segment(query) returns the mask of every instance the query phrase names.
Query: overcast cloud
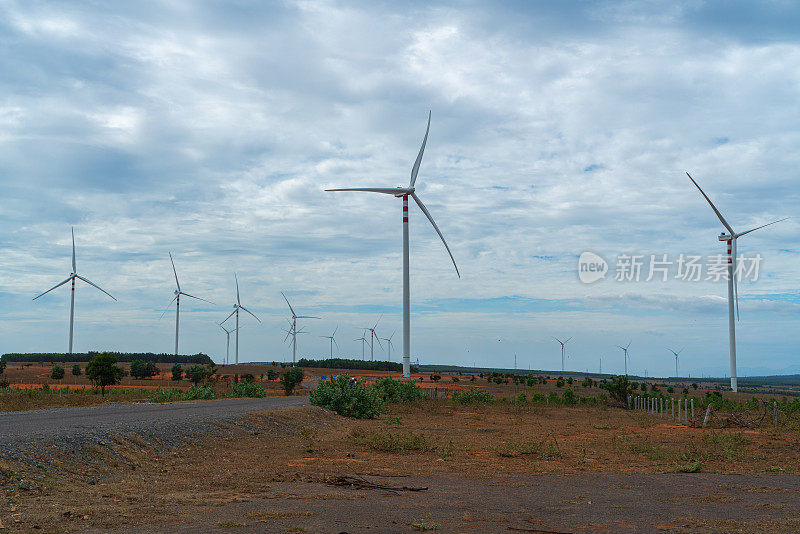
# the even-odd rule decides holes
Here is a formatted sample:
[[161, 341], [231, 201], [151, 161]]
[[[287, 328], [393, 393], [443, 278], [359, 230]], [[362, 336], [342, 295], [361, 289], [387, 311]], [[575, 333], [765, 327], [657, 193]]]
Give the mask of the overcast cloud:
[[[285, 291], [299, 311], [322, 316], [299, 341], [301, 356], [325, 356], [332, 329], [344, 353], [360, 357], [359, 328], [379, 319], [383, 338], [401, 328], [401, 204], [396, 198], [362, 193], [325, 193], [325, 187], [405, 186], [432, 109], [431, 131], [417, 186], [453, 251], [463, 277], [458, 279], [439, 239], [417, 207], [411, 207], [412, 358], [421, 362], [513, 366], [552, 369], [560, 367], [560, 348], [549, 336], [575, 336], [568, 346], [569, 368], [622, 371], [621, 344], [631, 343], [631, 366], [636, 373], [670, 374], [674, 364], [666, 348], [685, 348], [682, 369], [697, 373], [728, 369], [726, 284], [720, 281], [615, 282], [614, 263], [619, 254], [715, 255], [724, 251], [718, 220], [683, 173], [689, 170], [738, 231], [788, 215], [794, 218], [741, 239], [738, 252], [763, 256], [759, 280], [740, 283], [739, 366], [781, 369], [798, 363], [800, 312], [798, 224], [800, 201], [800, 10], [794, 2], [509, 2], [505, 3], [189, 2], [0, 2], [0, 352], [64, 351], [67, 347], [69, 294], [66, 286], [32, 303], [31, 298], [64, 279], [70, 272], [70, 226], [75, 227], [79, 272], [118, 297], [117, 303], [82, 283], [76, 294], [75, 350], [172, 351], [174, 312], [159, 320], [175, 289], [167, 252], [172, 251], [184, 290], [217, 303], [185, 302], [181, 319], [181, 351], [224, 359], [224, 334], [214, 323], [226, 317], [235, 298], [234, 271], [239, 275], [243, 303], [265, 322], [243, 320], [240, 351], [244, 362], [291, 358], [282, 330], [287, 312], [279, 291]], [[577, 258], [585, 250], [602, 255], [612, 266], [607, 279], [588, 286], [577, 280]], [[402, 351], [398, 333], [393, 359]]]

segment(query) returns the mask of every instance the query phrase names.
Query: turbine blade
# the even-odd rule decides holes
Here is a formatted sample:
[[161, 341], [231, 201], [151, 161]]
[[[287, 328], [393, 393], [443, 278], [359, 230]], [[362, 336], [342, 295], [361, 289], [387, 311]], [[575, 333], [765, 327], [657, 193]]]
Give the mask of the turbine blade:
[[114, 300], [116, 301], [118, 300], [109, 293], [101, 288], [97, 285], [85, 278], [81, 276], [77, 275], [74, 275], [78, 278], [96, 288], [104, 293]]
[[74, 232], [74, 228], [73, 226], [71, 231], [72, 233], [72, 270], [73, 274], [77, 272], [76, 267], [76, 260], [75, 245]]
[[163, 317], [166, 313], [171, 308], [171, 304], [177, 299], [177, 294], [170, 302], [166, 308], [164, 310], [160, 316], [159, 319], [162, 319]]
[[255, 318], [260, 324], [261, 322], [261, 320], [254, 314], [246, 308], [240, 305], [239, 308], [245, 311]]
[[565, 344], [570, 340], [573, 338], [571, 337], [568, 338], [568, 339], [564, 341], [564, 345]]
[[338, 188], [334, 189], [327, 189], [324, 191], [332, 192], [345, 191], [377, 192], [375, 193], [389, 194], [395, 196], [400, 196], [405, 194], [409, 194], [409, 190], [401, 188]]
[[200, 298], [189, 294], [184, 292], [180, 292], [180, 294], [198, 300], [206, 302], [210, 304], [214, 305], [214, 303], [205, 299]]
[[286, 341], [291, 334], [292, 332], [289, 330], [284, 330], [286, 329], [282, 330], [288, 333], [287, 334], [284, 339], [284, 342], [286, 342]]
[[70, 277], [58, 284], [33, 298], [32, 300], [35, 300], [47, 293], [69, 282], [73, 279], [73, 275], [70, 276]]
[[632, 341], [633, 340], [629, 341], [628, 345], [626, 345], [625, 349], [627, 350], [632, 342]]
[[175, 278], [177, 287], [179, 292], [181, 291], [179, 282], [178, 280], [177, 273], [175, 268], [174, 261], [171, 255], [170, 251], [169, 254]]
[[306, 318], [321, 319], [321, 317], [309, 316], [296, 316], [296, 318]]
[[737, 254], [737, 239], [732, 239], [732, 255], [733, 277], [734, 296], [736, 308], [737, 321], [740, 320], [739, 311], [738, 289], [737, 272], [738, 261]]
[[331, 337], [334, 337], [336, 332], [338, 331], [338, 323], [337, 325]]
[[790, 218], [791, 217], [786, 217], [781, 219], [780, 219], [746, 231], [735, 235], [736, 238], [740, 237], [747, 234], [762, 228], [781, 222]]
[[337, 349], [339, 349], [338, 342], [337, 343], [335, 339], [332, 339], [334, 344], [336, 345]]
[[383, 315], [382, 313], [379, 317], [378, 321], [376, 321], [375, 326], [374, 324], [373, 330], [376, 328], [379, 322], [382, 318], [382, 314]]
[[235, 277], [236, 284], [236, 288], [237, 304], [239, 304], [239, 306], [241, 306], [240, 301], [240, 296], [238, 282], [238, 277], [236, 273], [234, 273]]
[[453, 256], [441, 232], [436, 224], [433, 219], [431, 215], [425, 206], [416, 194], [417, 193], [412, 193], [411, 195], [431, 223], [434, 228], [441, 239], [452, 261], [458, 276], [460, 279], [460, 273], [457, 266]]
[[236, 309], [234, 309], [229, 316], [225, 317], [227, 318], [221, 322], [220, 325], [225, 322], [236, 313]]
[[282, 291], [281, 293], [288, 305], [292, 314], [293, 318], [295, 318], [297, 317], [291, 305], [288, 300], [288, 299]]
[[374, 338], [377, 342], [378, 340], [379, 345], [381, 348], [382, 350], [383, 348], [383, 347], [380, 341], [380, 339], [376, 334]]
[[732, 234], [730, 235], [735, 235], [734, 231], [710, 199], [700, 187], [694, 179], [686, 172], [687, 175], [704, 197], [727, 230]]
[[430, 126], [431, 116], [431, 112], [429, 109], [429, 114], [427, 126], [423, 141], [419, 152], [411, 172], [411, 178], [409, 188], [414, 188], [420, 166], [426, 144], [428, 136]]

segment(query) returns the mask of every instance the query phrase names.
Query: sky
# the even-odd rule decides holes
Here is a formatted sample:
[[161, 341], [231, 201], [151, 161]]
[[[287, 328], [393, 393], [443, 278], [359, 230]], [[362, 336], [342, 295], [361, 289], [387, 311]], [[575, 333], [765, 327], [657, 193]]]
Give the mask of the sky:
[[[183, 290], [215, 304], [182, 299], [180, 353], [209, 353], [218, 363], [225, 359], [225, 334], [216, 324], [232, 312], [237, 272], [243, 305], [262, 319], [241, 318], [240, 361], [291, 360], [283, 290], [299, 314], [321, 316], [300, 323], [309, 333], [298, 336], [299, 357], [328, 356], [328, 336], [337, 328], [335, 354], [361, 358], [360, 328], [376, 324], [381, 338], [394, 334], [391, 360], [398, 361], [402, 350], [402, 210], [400, 200], [387, 195], [324, 192], [327, 187], [406, 187], [431, 112], [430, 132], [416, 187], [454, 253], [460, 279], [436, 233], [416, 206], [410, 206], [412, 362], [507, 367], [560, 370], [560, 346], [551, 337], [568, 338], [566, 369], [622, 373], [622, 345], [630, 344], [629, 373], [674, 376], [673, 350], [681, 349], [680, 375], [728, 375], [727, 283], [721, 279], [684, 280], [677, 271], [679, 257], [700, 256], [704, 269], [726, 248], [717, 238], [723, 226], [684, 172], [690, 172], [737, 232], [784, 217], [793, 218], [740, 238], [738, 253], [757, 259], [758, 277], [745, 277], [739, 284], [741, 321], [737, 324], [739, 374], [800, 371], [799, 209], [800, 205], [800, 7], [791, 1], [499, 2], [49, 2], [0, 0], [0, 353], [67, 351], [69, 306], [68, 286], [31, 300], [71, 274], [71, 226], [75, 231], [78, 272], [119, 299], [117, 303], [80, 281], [76, 290], [75, 351], [100, 350], [172, 352], [174, 340], [172, 253]], [[578, 276], [578, 258], [588, 251], [609, 265], [605, 278], [586, 284]], [[672, 262], [665, 282], [659, 273], [647, 282], [651, 256]], [[626, 278], [625, 257], [642, 256], [641, 278]], [[376, 359], [389, 356], [376, 344]]]

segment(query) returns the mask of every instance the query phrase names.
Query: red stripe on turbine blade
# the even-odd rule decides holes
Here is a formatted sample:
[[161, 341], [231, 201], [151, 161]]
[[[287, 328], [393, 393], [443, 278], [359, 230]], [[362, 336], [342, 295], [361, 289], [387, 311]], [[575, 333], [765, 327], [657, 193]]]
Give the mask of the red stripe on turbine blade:
[[408, 217], [403, 217], [403, 221], [404, 223], [408, 223]]

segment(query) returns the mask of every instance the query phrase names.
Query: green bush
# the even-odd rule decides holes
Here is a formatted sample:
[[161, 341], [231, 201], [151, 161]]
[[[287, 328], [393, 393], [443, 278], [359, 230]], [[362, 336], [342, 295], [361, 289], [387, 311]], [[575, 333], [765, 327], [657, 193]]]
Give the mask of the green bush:
[[171, 379], [174, 381], [178, 381], [182, 380], [183, 376], [183, 370], [182, 366], [178, 363], [177, 363], [172, 366], [171, 371], [172, 374]]
[[565, 405], [573, 405], [578, 403], [579, 398], [569, 387], [563, 392], [562, 401]]
[[284, 393], [287, 397], [292, 394], [296, 386], [301, 383], [304, 377], [304, 371], [299, 367], [293, 367], [286, 372], [281, 378], [281, 383], [284, 388]]
[[452, 393], [451, 399], [455, 402], [461, 404], [487, 404], [492, 402], [493, 398], [491, 394], [485, 391], [473, 388], [468, 389], [470, 390]]
[[384, 403], [410, 402], [420, 398], [424, 395], [421, 388], [413, 382], [396, 380], [389, 377], [385, 377], [375, 382], [372, 388]]
[[628, 398], [636, 388], [637, 384], [629, 381], [627, 376], [619, 376], [611, 377], [611, 381], [600, 386], [610, 394], [612, 400], [616, 404], [623, 407], [628, 408]]
[[352, 382], [347, 374], [342, 374], [331, 380], [321, 381], [316, 389], [312, 390], [310, 394], [310, 402], [314, 405], [329, 409], [342, 416], [369, 419], [377, 417], [383, 409], [383, 403], [376, 388], [370, 388], [361, 380]]
[[214, 398], [214, 393], [212, 385], [202, 386], [193, 385], [185, 392], [183, 398], [186, 400], [210, 400]]
[[173, 402], [178, 401], [182, 399], [182, 394], [181, 390], [175, 389], [168, 389], [158, 388], [150, 395], [150, 402], [154, 403], [158, 403]]
[[64, 378], [65, 374], [65, 372], [63, 368], [57, 365], [54, 365], [52, 369], [50, 377], [54, 380], [59, 380]]
[[230, 394], [228, 396], [234, 398], [255, 397], [265, 397], [266, 393], [262, 386], [258, 383], [247, 381], [241, 381], [234, 385]]
[[77, 363], [73, 365], [72, 370], [72, 375], [77, 376], [81, 376], [82, 372], [81, 366]]

